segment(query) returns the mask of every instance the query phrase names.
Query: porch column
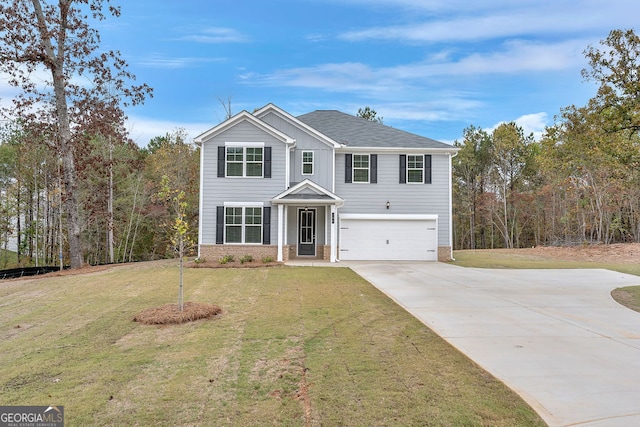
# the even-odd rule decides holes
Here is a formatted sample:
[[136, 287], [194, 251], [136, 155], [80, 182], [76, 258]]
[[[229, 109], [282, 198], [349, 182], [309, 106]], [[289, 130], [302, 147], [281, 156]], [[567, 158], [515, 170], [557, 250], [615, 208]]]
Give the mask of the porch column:
[[337, 211], [336, 207], [333, 203], [330, 207], [331, 236], [330, 249], [330, 262], [336, 262], [337, 260]]
[[278, 239], [277, 262], [283, 262], [283, 247], [284, 223], [283, 218], [284, 220], [284, 207], [281, 203], [278, 206]]

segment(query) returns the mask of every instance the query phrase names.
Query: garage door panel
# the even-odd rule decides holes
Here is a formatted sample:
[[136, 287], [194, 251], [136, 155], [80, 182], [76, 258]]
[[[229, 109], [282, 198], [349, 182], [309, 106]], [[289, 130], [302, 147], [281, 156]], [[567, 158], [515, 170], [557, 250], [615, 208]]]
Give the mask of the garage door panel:
[[340, 226], [340, 258], [344, 260], [437, 260], [437, 240], [436, 219], [407, 220], [403, 219], [388, 219], [342, 219]]

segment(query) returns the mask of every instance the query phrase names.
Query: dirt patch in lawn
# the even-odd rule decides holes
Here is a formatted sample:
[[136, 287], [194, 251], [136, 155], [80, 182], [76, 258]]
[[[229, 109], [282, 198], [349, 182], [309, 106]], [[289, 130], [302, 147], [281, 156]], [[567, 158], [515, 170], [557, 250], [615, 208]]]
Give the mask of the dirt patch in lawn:
[[167, 304], [162, 306], [144, 310], [136, 315], [133, 319], [136, 322], [151, 325], [178, 324], [189, 322], [201, 319], [211, 318], [219, 315], [223, 310], [217, 305], [192, 302], [185, 302], [182, 311], [180, 311], [177, 304]]
[[560, 247], [554, 246], [540, 246], [531, 248], [513, 249], [498, 249], [497, 252], [504, 251], [521, 255], [531, 258], [576, 261], [606, 263], [636, 263], [640, 262], [640, 243], [626, 243], [624, 244], [612, 244], [608, 245], [600, 244], [595, 245], [567, 246]]

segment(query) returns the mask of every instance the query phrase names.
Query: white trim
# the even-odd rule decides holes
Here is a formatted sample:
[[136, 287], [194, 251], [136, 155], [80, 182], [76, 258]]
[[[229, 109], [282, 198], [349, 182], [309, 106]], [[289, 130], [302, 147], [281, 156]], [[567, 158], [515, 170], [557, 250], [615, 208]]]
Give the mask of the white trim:
[[283, 262], [283, 250], [284, 244], [283, 246], [284, 238], [283, 234], [284, 222], [284, 205], [279, 205], [277, 213], [278, 231], [277, 242], [278, 249], [277, 250], [277, 262]]
[[[318, 184], [306, 178], [305, 180], [286, 190], [282, 193], [271, 199], [271, 204], [304, 204], [317, 206], [322, 205], [334, 204], [341, 207], [344, 203], [344, 200], [333, 193], [328, 191]], [[285, 199], [286, 195], [295, 194], [304, 189], [310, 189], [319, 195], [325, 195], [331, 198], [329, 200], [325, 199]]]
[[[302, 150], [301, 153], [301, 174], [304, 176], [309, 176], [314, 175], [315, 169], [315, 154], [313, 150]], [[311, 172], [309, 173], [305, 173], [304, 168], [305, 164], [309, 164], [309, 162], [305, 162], [305, 154], [307, 154], [308, 153], [312, 154], [311, 155]]]
[[[203, 240], [203, 228], [204, 208], [203, 204], [204, 196], [204, 173], [200, 172], [199, 181], [199, 210], [198, 233], [198, 259], [201, 255], [201, 247]], [[205, 148], [201, 146], [200, 153], [200, 171], [203, 170]]]
[[[264, 226], [264, 208], [263, 204], [254, 202], [246, 204], [237, 204], [237, 202], [226, 202], [223, 204], [225, 210], [224, 214], [223, 231], [223, 244], [228, 245], [262, 245], [262, 238]], [[260, 242], [246, 242], [246, 226], [253, 227], [257, 226], [254, 224], [247, 225], [246, 220], [246, 208], [252, 209], [255, 208], [259, 208], [261, 217], [260, 228]], [[242, 212], [242, 224], [232, 224], [228, 225], [226, 222], [226, 215], [227, 217], [226, 208], [241, 208]], [[227, 226], [240, 227], [241, 229], [241, 242], [227, 242]]]
[[[313, 257], [317, 257], [317, 236], [318, 214], [316, 207], [298, 207], [296, 211], [296, 256], [300, 256], [304, 257], [306, 256]], [[300, 212], [310, 212], [313, 211], [313, 234], [313, 240], [311, 244], [313, 245], [313, 255], [300, 255], [300, 238], [301, 240], [300, 231]]]
[[257, 127], [276, 138], [287, 144], [294, 144], [296, 140], [264, 122], [246, 111], [242, 111], [231, 118], [210, 129], [195, 137], [194, 142], [199, 146], [223, 132], [231, 128], [237, 124], [245, 120], [250, 122]]
[[226, 146], [224, 147], [239, 147], [254, 148], [258, 148], [265, 147], [265, 143], [263, 142], [245, 142], [225, 141], [224, 145]]
[[341, 214], [339, 219], [354, 220], [402, 220], [408, 221], [417, 220], [438, 220], [438, 214]]
[[[239, 178], [244, 179], [259, 179], [264, 178], [265, 172], [265, 148], [264, 143], [258, 142], [253, 143], [249, 142], [231, 142], [229, 143], [225, 142], [225, 178], [235, 179]], [[227, 148], [242, 148], [242, 175], [229, 175], [229, 165], [233, 164], [237, 165], [241, 162], [235, 161], [229, 161], [228, 157], [229, 155]], [[247, 149], [261, 148], [261, 162], [252, 161], [248, 161]], [[247, 175], [247, 168], [249, 164], [257, 165], [259, 162], [261, 165], [261, 175], [250, 175], [252, 176]]]
[[337, 207], [334, 205], [330, 205], [330, 216], [329, 221], [331, 229], [331, 233], [330, 240], [331, 238], [330, 247], [330, 262], [337, 262], [337, 232], [338, 228]]
[[[410, 185], [415, 184], [425, 184], [425, 155], [415, 154], [407, 154], [405, 158], [405, 183]], [[414, 168], [410, 169], [413, 171], [421, 170], [422, 174], [422, 180], [418, 181], [410, 182], [409, 179], [409, 174], [410, 170], [409, 165], [409, 156], [423, 159], [422, 160], [422, 169]]]
[[325, 144], [334, 148], [340, 147], [342, 144], [339, 143], [310, 126], [299, 120], [295, 117], [278, 107], [271, 102], [254, 113], [255, 116], [261, 118], [270, 112], [272, 112], [291, 122], [309, 135], [318, 138]]
[[264, 207], [264, 202], [224, 202], [223, 205], [225, 207]]
[[395, 154], [420, 153], [425, 154], [449, 154], [456, 153], [461, 149], [457, 147], [445, 148], [412, 147], [364, 147], [342, 146], [335, 150], [340, 153], [367, 153], [374, 154], [378, 153]]
[[453, 187], [452, 178], [452, 161], [453, 157], [457, 156], [458, 152], [449, 155], [449, 163], [448, 167], [449, 171], [449, 177], [448, 181], [449, 189], [449, 222], [448, 226], [449, 230], [449, 236], [450, 256], [451, 260], [454, 260], [453, 253], [453, 224], [452, 191], [452, 185]]
[[[356, 184], [370, 184], [371, 178], [371, 154], [357, 154], [352, 155], [354, 156], [359, 156], [363, 157], [366, 156], [368, 160], [367, 161], [367, 167], [366, 169], [368, 173], [367, 176], [367, 181], [355, 181], [355, 171], [356, 170], [355, 163], [355, 159], [356, 158], [352, 157], [351, 166], [352, 170], [351, 183]], [[366, 168], [359, 167], [358, 170], [363, 170]]]

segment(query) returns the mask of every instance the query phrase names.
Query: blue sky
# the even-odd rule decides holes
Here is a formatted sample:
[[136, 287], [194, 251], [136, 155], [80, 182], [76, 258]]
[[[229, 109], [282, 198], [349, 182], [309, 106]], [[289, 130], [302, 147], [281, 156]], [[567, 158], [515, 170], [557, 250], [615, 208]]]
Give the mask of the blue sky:
[[640, 15], [640, 4], [635, 0], [470, 1], [466, 0], [286, 0], [252, 1], [191, 0], [117, 1], [122, 7], [122, 16], [99, 23], [105, 47], [120, 50], [139, 80], [154, 87], [154, 97], [141, 106], [128, 110], [131, 137], [144, 147], [150, 138], [184, 127], [192, 138], [223, 120], [225, 113], [219, 99], [231, 99], [232, 112], [251, 111], [271, 102], [295, 115], [319, 109], [337, 109], [354, 115], [359, 107], [370, 106], [391, 126], [449, 143], [461, 138], [463, 129], [471, 124], [490, 130], [501, 122], [515, 120], [529, 132], [540, 133], [566, 105], [584, 105], [595, 92], [595, 84], [584, 82], [579, 72], [587, 65], [582, 51], [589, 45], [597, 45], [611, 30], [633, 28]]

